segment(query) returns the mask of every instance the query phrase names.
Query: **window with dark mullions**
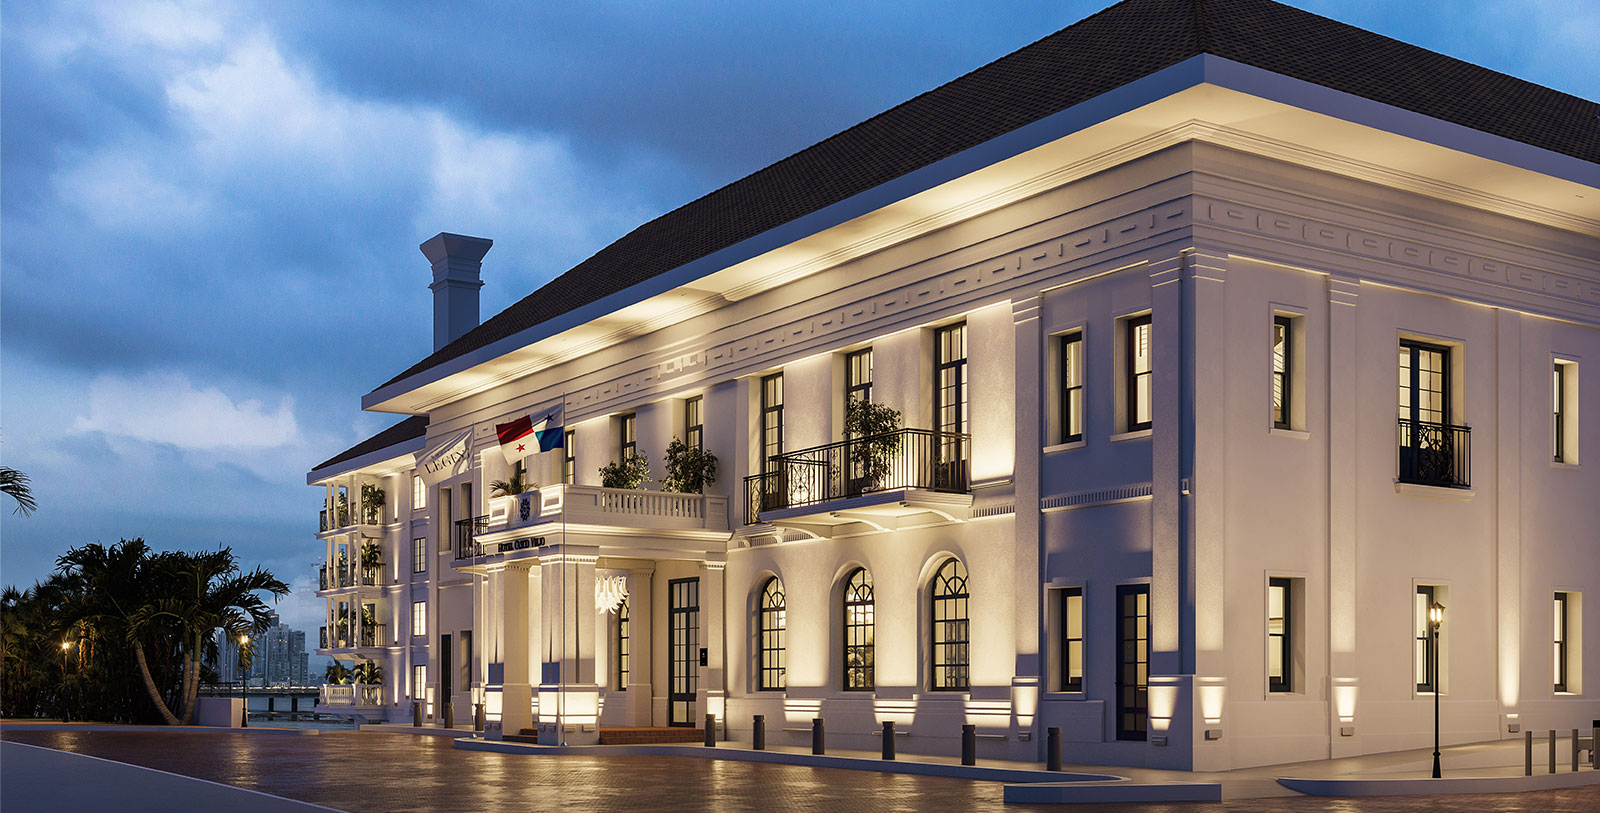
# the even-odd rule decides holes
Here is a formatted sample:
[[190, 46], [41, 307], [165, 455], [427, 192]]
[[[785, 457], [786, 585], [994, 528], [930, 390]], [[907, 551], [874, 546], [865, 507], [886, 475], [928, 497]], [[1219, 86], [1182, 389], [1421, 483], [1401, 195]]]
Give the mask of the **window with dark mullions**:
[[869, 575], [864, 568], [857, 568], [847, 580], [843, 596], [844, 624], [844, 689], [849, 691], [870, 690], [875, 687], [874, 652], [875, 612], [873, 588]]
[[758, 668], [759, 690], [783, 690], [786, 686], [786, 653], [785, 648], [786, 610], [782, 582], [773, 576], [765, 582], [761, 593], [758, 611], [759, 662]]
[[870, 348], [847, 354], [845, 362], [845, 405], [857, 400], [868, 402], [872, 402], [873, 372], [873, 352]]
[[428, 556], [427, 547], [427, 537], [418, 537], [413, 539], [413, 573], [424, 573], [427, 569], [427, 560]]
[[1083, 587], [1070, 587], [1062, 589], [1061, 600], [1061, 623], [1062, 635], [1061, 692], [1082, 692], [1084, 676], [1084, 646]]
[[1126, 414], [1127, 432], [1151, 428], [1153, 408], [1152, 377], [1153, 364], [1152, 329], [1152, 316], [1146, 315], [1126, 320], [1126, 357], [1127, 361], [1126, 378]]
[[1564, 365], [1558, 362], [1553, 365], [1553, 410], [1552, 439], [1553, 461], [1558, 463], [1565, 462], [1565, 441], [1564, 434], [1566, 385]]
[[563, 441], [563, 482], [568, 485], [575, 484], [575, 474], [576, 470], [575, 459], [575, 430], [565, 430]]
[[1428, 610], [1434, 602], [1435, 588], [1430, 585], [1419, 585], [1416, 590], [1414, 615], [1416, 631], [1415, 665], [1416, 673], [1416, 692], [1421, 693], [1432, 693], [1436, 691], [1437, 681], [1435, 658], [1435, 641], [1428, 618]]
[[970, 626], [967, 570], [959, 560], [950, 558], [938, 569], [930, 586], [932, 632], [931, 689], [937, 691], [965, 691], [969, 689]]
[[1290, 429], [1292, 421], [1291, 417], [1292, 357], [1292, 318], [1288, 316], [1275, 316], [1273, 320], [1273, 427], [1283, 429]]
[[1287, 578], [1269, 578], [1267, 631], [1268, 639], [1268, 687], [1271, 692], [1292, 692], [1292, 653], [1291, 618], [1292, 580]]
[[779, 373], [763, 377], [760, 381], [760, 404], [761, 470], [769, 471], [773, 465], [772, 458], [783, 453], [783, 375]]
[[703, 400], [701, 396], [696, 396], [685, 400], [684, 405], [685, 426], [684, 433], [684, 441], [687, 446], [697, 449], [704, 449]]
[[1553, 658], [1554, 680], [1553, 691], [1559, 693], [1568, 692], [1568, 672], [1569, 668], [1568, 655], [1568, 619], [1569, 597], [1566, 592], [1555, 592], [1554, 596], [1553, 609], [1554, 622], [1553, 637]]
[[631, 413], [622, 416], [619, 420], [619, 460], [624, 461], [637, 452], [637, 428], [636, 415]]
[[630, 667], [630, 643], [629, 610], [628, 599], [624, 597], [617, 610], [616, 616], [615, 637], [616, 690], [625, 691], [628, 687]]
[[1061, 442], [1068, 443], [1083, 440], [1083, 390], [1084, 380], [1082, 331], [1065, 334], [1060, 339], [1060, 372]]

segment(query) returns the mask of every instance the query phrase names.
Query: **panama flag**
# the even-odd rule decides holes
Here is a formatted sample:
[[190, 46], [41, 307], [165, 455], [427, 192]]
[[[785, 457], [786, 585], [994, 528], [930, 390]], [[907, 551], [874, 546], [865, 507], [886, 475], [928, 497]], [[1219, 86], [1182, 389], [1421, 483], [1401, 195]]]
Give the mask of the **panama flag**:
[[563, 427], [553, 422], [553, 413], [535, 425], [529, 414], [507, 423], [496, 425], [496, 432], [502, 453], [508, 464], [513, 464], [533, 454], [563, 447]]

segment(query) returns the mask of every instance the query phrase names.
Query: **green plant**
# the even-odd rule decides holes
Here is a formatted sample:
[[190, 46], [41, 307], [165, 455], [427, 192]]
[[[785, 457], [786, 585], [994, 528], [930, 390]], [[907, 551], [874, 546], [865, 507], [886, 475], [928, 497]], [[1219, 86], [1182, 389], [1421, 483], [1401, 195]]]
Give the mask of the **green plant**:
[[698, 447], [690, 446], [675, 436], [667, 447], [665, 462], [666, 475], [661, 484], [666, 491], [681, 493], [703, 493], [705, 486], [715, 482], [717, 463], [716, 455]]
[[381, 563], [381, 549], [379, 545], [376, 541], [365, 541], [361, 549], [360, 559], [362, 567], [366, 569], [371, 569], [379, 567]]
[[361, 495], [363, 516], [367, 524], [377, 524], [381, 519], [381, 511], [386, 502], [386, 494], [382, 488], [373, 484], [363, 484], [361, 488]]
[[852, 480], [860, 480], [867, 488], [879, 488], [892, 468], [894, 455], [899, 452], [902, 441], [900, 412], [888, 406], [860, 399], [852, 399], [846, 406], [843, 435], [848, 444], [847, 454]]
[[381, 685], [383, 680], [381, 667], [375, 661], [361, 661], [352, 671], [353, 682], [360, 684], [375, 685]]
[[325, 669], [325, 678], [326, 682], [337, 685], [344, 685], [351, 682], [352, 672], [342, 662], [334, 661]]
[[490, 496], [494, 497], [503, 496], [513, 496], [537, 489], [540, 485], [526, 476], [526, 467], [519, 464], [513, 470], [508, 480], [495, 480], [490, 483]]
[[641, 453], [634, 452], [625, 457], [620, 463], [610, 463], [599, 469], [602, 487], [621, 489], [642, 489], [645, 483], [649, 481], [649, 467], [647, 457]]

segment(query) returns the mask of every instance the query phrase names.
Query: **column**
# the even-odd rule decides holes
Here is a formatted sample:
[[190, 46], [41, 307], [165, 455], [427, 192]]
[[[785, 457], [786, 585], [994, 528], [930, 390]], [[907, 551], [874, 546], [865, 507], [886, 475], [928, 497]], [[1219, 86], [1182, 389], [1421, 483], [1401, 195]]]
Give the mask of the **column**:
[[1358, 680], [1356, 596], [1357, 591], [1356, 546], [1356, 436], [1358, 351], [1358, 313], [1359, 279], [1333, 276], [1328, 278], [1328, 426], [1325, 434], [1328, 444], [1328, 575], [1329, 673], [1331, 687], [1329, 753], [1332, 758], [1361, 754], [1356, 715], [1359, 687]]
[[1013, 632], [1016, 655], [1011, 689], [1015, 734], [1032, 738], [1035, 759], [1044, 760], [1044, 740], [1037, 728], [1037, 715], [1044, 670], [1039, 653], [1048, 652], [1047, 625], [1042, 614], [1045, 565], [1042, 523], [1040, 470], [1045, 420], [1041, 412], [1048, 397], [1044, 387], [1044, 341], [1041, 316], [1042, 296], [1013, 300], [1015, 424], [1014, 451], [1014, 549], [1017, 590]]
[[703, 720], [704, 715], [712, 713], [725, 728], [726, 676], [725, 659], [724, 590], [724, 572], [726, 565], [726, 553], [721, 550], [706, 553], [706, 561], [701, 565], [699, 605], [701, 646], [707, 651], [706, 664], [700, 668], [698, 677], [697, 720]]
[[597, 744], [599, 687], [595, 679], [595, 637], [596, 631], [595, 576], [598, 547], [560, 544], [540, 550], [542, 621], [541, 625], [542, 673], [538, 691], [538, 736], [540, 744]]
[[652, 681], [652, 587], [653, 567], [629, 569], [626, 576], [630, 614], [630, 673], [627, 693], [630, 706], [630, 721], [631, 725], [648, 726], [653, 724]]
[[[1516, 311], [1500, 309], [1496, 311], [1496, 384], [1497, 402], [1495, 429], [1496, 556], [1498, 671], [1497, 688], [1501, 714], [1499, 737], [1509, 736], [1509, 723], [1520, 722], [1520, 682], [1523, 672], [1520, 654], [1521, 622], [1521, 563], [1520, 527], [1521, 489], [1522, 385], [1521, 376], [1524, 370], [1520, 339], [1521, 317]], [[1546, 365], [1541, 381], [1548, 382], [1550, 374]], [[1547, 593], [1543, 606], [1550, 607]]]
[[498, 740], [506, 733], [516, 733], [534, 727], [532, 708], [533, 693], [530, 678], [530, 632], [527, 622], [529, 616], [531, 561], [524, 561], [490, 566], [487, 590], [492, 606], [494, 634], [486, 637], [485, 648], [493, 641], [491, 658], [488, 669], [488, 683], [485, 688], [486, 716], [485, 737]]

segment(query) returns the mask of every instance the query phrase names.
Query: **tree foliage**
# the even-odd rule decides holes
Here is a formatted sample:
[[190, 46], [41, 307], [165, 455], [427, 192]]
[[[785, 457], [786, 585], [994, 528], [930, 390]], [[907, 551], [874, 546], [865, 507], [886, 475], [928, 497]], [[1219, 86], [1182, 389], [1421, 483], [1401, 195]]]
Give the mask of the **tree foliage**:
[[289, 587], [262, 568], [242, 573], [230, 548], [201, 553], [154, 552], [139, 538], [108, 546], [96, 543], [74, 548], [58, 559], [56, 573], [23, 592], [8, 586], [0, 596], [0, 620], [4, 647], [0, 659], [0, 714], [9, 717], [59, 716], [116, 722], [192, 722], [200, 682], [215, 679], [216, 631], [221, 630], [230, 637], [265, 631], [270, 611], [261, 594], [281, 598]]
[[717, 463], [716, 455], [699, 447], [690, 446], [675, 436], [667, 446], [665, 463], [666, 475], [661, 484], [666, 491], [690, 494], [703, 493], [705, 486], [715, 482]]
[[30, 479], [24, 472], [8, 467], [0, 466], [0, 492], [12, 498], [17, 503], [12, 513], [20, 513], [24, 515], [30, 515], [37, 507], [37, 503], [32, 493]]
[[621, 489], [642, 489], [649, 480], [649, 466], [647, 458], [643, 453], [633, 452], [623, 458], [620, 463], [612, 462], [599, 469], [602, 487]]

